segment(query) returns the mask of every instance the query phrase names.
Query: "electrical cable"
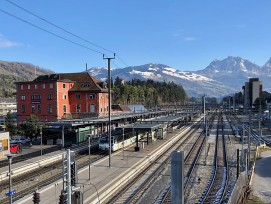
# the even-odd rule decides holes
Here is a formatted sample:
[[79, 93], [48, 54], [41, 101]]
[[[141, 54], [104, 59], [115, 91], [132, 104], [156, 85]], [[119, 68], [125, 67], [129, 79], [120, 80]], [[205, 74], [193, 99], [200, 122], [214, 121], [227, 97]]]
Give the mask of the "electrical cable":
[[102, 54], [103, 54], [102, 52], [95, 50], [83, 45], [68, 39], [57, 34], [47, 30], [34, 24], [27, 21], [21, 18], [10, 13], [5, 11], [0, 8], [0, 11], [5, 14], [10, 16], [16, 19], [32, 26], [38, 29], [48, 33], [54, 36], [71, 43], [81, 47], [97, 53]]
[[81, 37], [57, 25], [41, 17], [26, 9], [9, 0], [5, 0], [9, 3], [17, 7], [18, 8], [19, 8], [32, 15], [49, 24], [69, 34], [80, 39], [97, 47], [104, 50], [109, 52], [114, 53], [114, 52], [110, 50], [96, 44]]
[[[28, 13], [45, 22], [57, 28], [62, 31], [67, 33], [81, 40], [86, 42], [99, 48], [109, 52], [112, 53], [116, 53], [112, 51], [96, 44], [79, 36], [79, 35], [73, 33], [57, 25], [34, 13], [28, 10], [13, 2], [9, 0], [6, 0], [7, 2], [20, 9]], [[116, 55], [123, 64], [128, 67], [129, 66], [117, 53]]]
[[[9, 0], [7, 0], [5, 1], [20, 9], [43, 21], [52, 26], [79, 39], [92, 45], [109, 52], [112, 53], [116, 53], [114, 52], [112, 51], [96, 44], [79, 36], [79, 35], [73, 33], [59, 26], [32, 12], [13, 2]], [[20, 18], [12, 14], [0, 9], [0, 11], [21, 21], [32, 26], [41, 30], [57, 37], [66, 41], [74, 44], [84, 48], [100, 54], [104, 54], [103, 53], [88, 47], [81, 44], [68, 39], [50, 31], [40, 27], [34, 24]], [[117, 54], [116, 54], [117, 58], [126, 66], [129, 67], [129, 65]]]

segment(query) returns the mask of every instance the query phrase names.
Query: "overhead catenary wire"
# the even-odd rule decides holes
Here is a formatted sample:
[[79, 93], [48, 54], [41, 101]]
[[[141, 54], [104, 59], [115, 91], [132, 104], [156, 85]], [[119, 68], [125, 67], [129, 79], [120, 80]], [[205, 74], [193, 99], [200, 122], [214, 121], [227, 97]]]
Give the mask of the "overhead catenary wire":
[[9, 0], [5, 0], [9, 3], [17, 7], [18, 8], [23, 10], [28, 13], [45, 22], [69, 34], [84, 41], [93, 45], [99, 48], [112, 53], [116, 53], [112, 51], [96, 44], [73, 33], [53, 23], [49, 21], [26, 9], [13, 2]]
[[20, 21], [32, 26], [36, 28], [52, 35], [66, 41], [81, 47], [97, 53], [102, 54], [104, 53], [101, 52], [88, 47], [81, 44], [68, 39], [57, 34], [43, 28], [32, 23], [17, 16], [15, 16], [15, 15], [3, 10], [3, 9], [0, 8], [0, 11], [5, 14], [10, 16]]
[[[71, 32], [66, 29], [59, 26], [34, 13], [15, 3], [10, 0], [7, 0], [5, 1], [20, 9], [43, 21], [56, 28], [57, 28], [62, 31], [71, 35], [72, 36], [77, 38], [94, 46], [108, 52], [113, 53], [117, 53], [113, 51], [96, 44], [78, 35]], [[116, 56], [125, 66], [129, 67], [129, 65], [121, 58], [119, 54], [116, 54]], [[100, 54], [102, 53], [100, 52], [99, 52]]]

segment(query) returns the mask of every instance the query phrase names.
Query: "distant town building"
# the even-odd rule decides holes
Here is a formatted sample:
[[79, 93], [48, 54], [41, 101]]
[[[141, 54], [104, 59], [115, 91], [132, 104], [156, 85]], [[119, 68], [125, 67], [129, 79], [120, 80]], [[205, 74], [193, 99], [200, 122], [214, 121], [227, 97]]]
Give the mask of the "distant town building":
[[0, 159], [7, 158], [5, 155], [10, 153], [10, 149], [9, 140], [10, 136], [9, 138], [9, 132], [1, 132], [0, 130]]
[[250, 77], [249, 82], [245, 82], [245, 86], [243, 86], [244, 100], [244, 108], [246, 109], [253, 108], [253, 106], [257, 98], [259, 98], [262, 94], [262, 82], [257, 78], [251, 78]]
[[37, 77], [36, 80], [24, 82], [17, 82], [17, 106], [18, 112], [16, 121], [21, 122], [27, 119], [31, 115], [37, 115], [41, 121], [57, 121], [63, 119], [73, 119], [104, 116], [108, 115], [108, 90], [104, 82], [100, 82], [86, 72], [80, 73], [68, 73], [45, 75]]
[[6, 116], [8, 112], [9, 113], [12, 113], [17, 112], [17, 108], [16, 99], [10, 98], [0, 98], [0, 116]]

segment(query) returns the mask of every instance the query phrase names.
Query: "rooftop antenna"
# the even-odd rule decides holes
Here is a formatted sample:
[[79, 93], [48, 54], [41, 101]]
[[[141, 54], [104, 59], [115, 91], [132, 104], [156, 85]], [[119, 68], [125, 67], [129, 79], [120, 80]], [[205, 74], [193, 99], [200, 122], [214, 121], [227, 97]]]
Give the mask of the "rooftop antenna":
[[88, 70], [87, 63], [86, 64], [86, 72]]

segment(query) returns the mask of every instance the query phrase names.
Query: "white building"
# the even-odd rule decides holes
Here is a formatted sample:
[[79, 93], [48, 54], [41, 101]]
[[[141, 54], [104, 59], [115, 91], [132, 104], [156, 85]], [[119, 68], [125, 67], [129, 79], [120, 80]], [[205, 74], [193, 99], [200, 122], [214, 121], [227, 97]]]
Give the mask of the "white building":
[[9, 140], [9, 132], [0, 132], [0, 159], [1, 159], [5, 158], [5, 154], [9, 154], [10, 153]]
[[6, 116], [8, 112], [12, 113], [17, 112], [17, 106], [16, 99], [8, 98], [0, 98], [0, 116]]

